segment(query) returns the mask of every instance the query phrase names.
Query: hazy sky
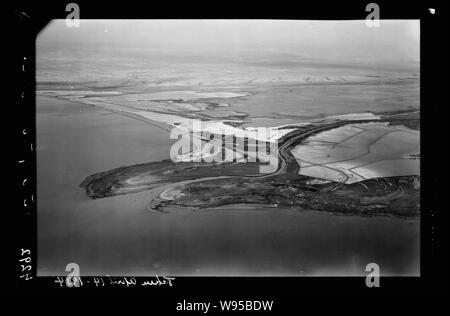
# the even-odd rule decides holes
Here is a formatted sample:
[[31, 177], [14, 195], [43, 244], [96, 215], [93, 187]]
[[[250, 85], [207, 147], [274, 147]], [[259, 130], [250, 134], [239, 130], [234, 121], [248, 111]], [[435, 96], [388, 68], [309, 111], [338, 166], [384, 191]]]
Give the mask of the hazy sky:
[[257, 50], [266, 49], [272, 51], [295, 54], [309, 58], [357, 61], [420, 61], [419, 49], [420, 25], [418, 20], [382, 20], [379, 28], [368, 28], [364, 20], [356, 21], [303, 21], [281, 20], [81, 20], [79, 28], [67, 28], [64, 20], [55, 20], [38, 36], [38, 44], [53, 42], [111, 44], [123, 46], [163, 49], [184, 49]]

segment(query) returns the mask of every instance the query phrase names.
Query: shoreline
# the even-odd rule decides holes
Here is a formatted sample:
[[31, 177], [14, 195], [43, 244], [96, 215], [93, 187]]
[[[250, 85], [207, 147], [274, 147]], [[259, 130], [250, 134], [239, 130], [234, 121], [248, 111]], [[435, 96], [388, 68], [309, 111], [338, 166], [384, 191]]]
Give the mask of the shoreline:
[[[247, 195], [255, 199], [246, 201], [251, 204], [263, 202], [277, 207], [294, 206], [309, 209], [331, 211], [338, 213], [369, 215], [380, 215], [404, 217], [418, 217], [419, 201], [419, 192], [415, 184], [421, 176], [395, 176], [369, 179], [344, 186], [338, 182], [315, 184], [308, 184], [309, 180], [318, 178], [299, 175], [299, 165], [289, 150], [308, 137], [324, 130], [331, 130], [344, 125], [371, 121], [363, 120], [339, 120], [326, 124], [308, 125], [288, 133], [282, 137], [279, 153], [281, 163], [276, 171], [270, 174], [264, 174], [242, 175], [242, 167], [247, 167], [252, 164], [230, 163], [220, 165], [208, 163], [174, 163], [170, 160], [161, 162], [163, 169], [179, 168], [177, 179], [170, 176], [163, 177], [161, 182], [141, 181], [138, 188], [133, 188], [127, 180], [132, 174], [152, 174], [151, 178], [161, 179], [161, 173], [152, 168], [154, 163], [119, 168], [93, 175], [85, 179], [80, 186], [84, 188], [90, 197], [97, 198], [126, 193], [121, 187], [133, 192], [143, 191], [146, 186], [153, 191], [175, 189], [180, 193], [176, 198], [168, 200], [162, 197], [159, 193], [151, 198], [147, 208], [153, 210], [161, 210], [166, 207], [173, 205], [198, 209], [233, 204], [235, 199], [240, 201], [241, 197]], [[215, 193], [210, 195], [212, 200], [205, 202], [196, 202], [201, 196], [196, 190], [203, 185]], [[394, 120], [397, 124], [400, 118], [394, 116], [402, 116], [413, 113], [409, 112], [392, 114], [389, 118], [382, 118], [374, 121], [379, 122]], [[241, 192], [236, 188], [247, 185], [250, 192]], [[273, 195], [281, 185], [289, 189], [280, 193]], [[229, 189], [221, 191], [216, 182], [226, 181], [221, 185]], [[211, 172], [215, 172], [223, 176], [210, 178]], [[346, 198], [334, 200], [340, 194], [345, 194]], [[371, 203], [361, 202], [365, 199], [373, 199]], [[301, 200], [292, 197], [299, 195], [303, 195]], [[375, 189], [375, 193], [369, 191], [368, 187]], [[212, 181], [216, 181], [212, 186], [207, 184]], [[391, 197], [385, 198], [388, 191]], [[257, 185], [258, 191], [251, 187]], [[408, 121], [409, 125], [418, 125]], [[418, 120], [417, 116], [411, 120]], [[351, 196], [357, 196], [358, 200]], [[217, 200], [213, 197], [221, 197]], [[401, 191], [395, 193], [397, 189]], [[393, 186], [394, 190], [389, 189]]]

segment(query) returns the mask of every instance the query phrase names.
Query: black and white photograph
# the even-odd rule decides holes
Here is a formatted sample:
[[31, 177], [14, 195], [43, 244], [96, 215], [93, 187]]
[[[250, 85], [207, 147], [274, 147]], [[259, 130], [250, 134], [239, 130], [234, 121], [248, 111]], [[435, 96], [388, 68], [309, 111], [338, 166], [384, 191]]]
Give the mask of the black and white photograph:
[[54, 20], [42, 31], [36, 42], [36, 93], [38, 252], [38, 275], [61, 275], [70, 261], [79, 264], [81, 275], [262, 276], [343, 276], [366, 275], [366, 264], [376, 263], [383, 275], [418, 276], [420, 266], [420, 80], [419, 21], [381, 21], [382, 27], [369, 27], [365, 21], [179, 20], [85, 20], [75, 32], [62, 20]]
[[[106, 8], [66, 2], [56, 7], [22, 6], [14, 12], [15, 39], [11, 46], [15, 55], [14, 99], [4, 115], [15, 125], [12, 174], [14, 220], [10, 226], [16, 251], [12, 260], [17, 269], [16, 289], [29, 293], [90, 291], [96, 293], [133, 293], [140, 290], [150, 295], [179, 297], [167, 309], [176, 311], [273, 310], [287, 293], [376, 294], [374, 287], [392, 294], [449, 291], [441, 278], [449, 273], [441, 269], [448, 264], [448, 188], [444, 175], [448, 174], [448, 59], [448, 37], [438, 31], [447, 7], [422, 4], [403, 9], [383, 3], [323, 7], [314, 4], [296, 15], [280, 8], [253, 18], [244, 11], [233, 16], [225, 9], [213, 15], [186, 12], [181, 16], [152, 13], [131, 5]], [[247, 301], [224, 301], [227, 293], [255, 295]], [[215, 301], [202, 296], [215, 294]]]

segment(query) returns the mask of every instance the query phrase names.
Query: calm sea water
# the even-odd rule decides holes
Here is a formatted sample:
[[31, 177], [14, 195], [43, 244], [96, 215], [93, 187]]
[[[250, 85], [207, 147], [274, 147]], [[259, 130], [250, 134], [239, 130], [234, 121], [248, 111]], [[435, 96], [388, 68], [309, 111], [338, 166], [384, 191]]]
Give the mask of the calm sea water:
[[316, 212], [240, 207], [194, 212], [178, 209], [168, 214], [152, 213], [146, 210], [149, 194], [145, 192], [94, 200], [88, 199], [79, 185], [85, 177], [93, 173], [118, 167], [168, 158], [171, 144], [168, 133], [152, 125], [97, 108], [71, 102], [38, 96], [37, 103], [38, 246], [38, 275], [64, 275], [66, 263], [79, 263], [82, 275], [307, 275], [342, 275], [365, 274], [366, 263], [375, 262], [380, 265], [382, 275], [419, 275], [420, 222], [396, 219], [335, 216]]

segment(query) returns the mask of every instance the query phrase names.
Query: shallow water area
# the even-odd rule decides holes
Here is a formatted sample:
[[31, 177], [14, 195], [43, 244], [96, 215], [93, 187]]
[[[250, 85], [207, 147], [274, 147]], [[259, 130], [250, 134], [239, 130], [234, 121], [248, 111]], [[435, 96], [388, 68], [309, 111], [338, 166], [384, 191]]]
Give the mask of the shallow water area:
[[171, 146], [165, 130], [129, 117], [69, 101], [39, 97], [37, 105], [38, 213], [38, 275], [64, 275], [66, 263], [73, 262], [79, 263], [82, 275], [269, 275], [344, 275], [365, 274], [365, 265], [369, 262], [379, 262], [382, 268], [382, 274], [418, 275], [419, 221], [406, 221], [388, 218], [345, 217], [305, 211], [247, 206], [205, 210], [174, 209], [164, 213], [148, 211], [147, 206], [150, 199], [150, 191], [93, 200], [88, 198], [79, 186], [84, 177], [96, 172], [121, 166], [166, 159]]

